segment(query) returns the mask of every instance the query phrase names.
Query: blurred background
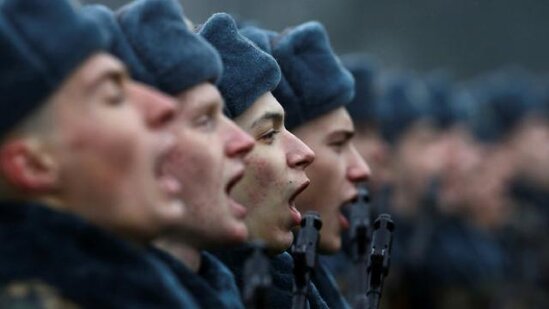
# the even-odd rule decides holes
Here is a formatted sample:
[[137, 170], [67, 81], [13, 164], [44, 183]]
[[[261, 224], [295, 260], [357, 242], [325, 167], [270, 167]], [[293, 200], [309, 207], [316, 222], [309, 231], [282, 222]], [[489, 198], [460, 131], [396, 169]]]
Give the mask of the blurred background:
[[[327, 27], [335, 50], [339, 53], [362, 51], [374, 54], [385, 66], [427, 71], [442, 67], [448, 68], [459, 79], [468, 78], [478, 73], [507, 65], [520, 65], [536, 72], [546, 72], [549, 67], [549, 2], [537, 0], [465, 0], [461, 1], [443, 0], [424, 0], [418, 1], [396, 0], [381, 1], [365, 0], [283, 0], [271, 1], [243, 0], [182, 0], [186, 14], [196, 23], [204, 22], [212, 13], [223, 11], [230, 13], [242, 20], [255, 20], [265, 27], [280, 31], [286, 27], [310, 20], [319, 20]], [[83, 0], [84, 3], [103, 3], [115, 9], [124, 4], [129, 0]]]
[[[549, 1], [531, 0], [437, 1], [295, 0], [262, 1], [242, 0], [182, 0], [187, 17], [199, 25], [213, 13], [223, 11], [230, 13], [239, 20], [250, 22], [277, 31], [313, 19], [322, 22], [328, 30], [334, 49], [356, 79], [356, 97], [348, 108], [357, 128], [355, 143], [374, 173], [367, 185], [372, 197], [371, 218], [382, 212], [391, 213], [396, 225], [391, 268], [382, 299], [382, 308], [549, 308], [549, 183], [549, 8]], [[344, 293], [352, 300], [357, 285], [349, 240], [344, 240], [346, 249], [336, 256], [322, 257], [330, 266]], [[119, 0], [86, 0], [85, 3], [103, 3], [115, 9], [127, 2]]]

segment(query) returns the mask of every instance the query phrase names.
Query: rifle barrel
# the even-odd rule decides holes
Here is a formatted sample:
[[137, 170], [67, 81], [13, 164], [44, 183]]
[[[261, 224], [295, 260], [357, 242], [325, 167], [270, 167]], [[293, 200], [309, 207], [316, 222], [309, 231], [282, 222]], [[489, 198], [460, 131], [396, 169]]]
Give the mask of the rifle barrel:
[[294, 284], [292, 304], [292, 309], [303, 309], [307, 308], [307, 303], [308, 285], [313, 272], [318, 262], [317, 250], [319, 239], [319, 232], [322, 226], [322, 222], [320, 216], [317, 212], [310, 211], [304, 214], [301, 223], [301, 227], [296, 237], [295, 242], [291, 250], [294, 261]]

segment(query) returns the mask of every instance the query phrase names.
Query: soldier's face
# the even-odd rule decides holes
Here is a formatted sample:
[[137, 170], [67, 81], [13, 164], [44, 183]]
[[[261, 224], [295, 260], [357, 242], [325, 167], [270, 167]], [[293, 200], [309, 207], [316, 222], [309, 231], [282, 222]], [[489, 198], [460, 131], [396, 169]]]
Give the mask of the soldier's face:
[[512, 167], [506, 164], [509, 160], [508, 150], [496, 149], [485, 150], [483, 154], [482, 160], [470, 177], [463, 192], [464, 197], [462, 201], [467, 205], [467, 213], [470, 219], [476, 224], [489, 229], [501, 227], [508, 219], [511, 212], [511, 204], [507, 189], [509, 185], [513, 171]]
[[241, 243], [247, 239], [248, 233], [244, 220], [246, 209], [228, 196], [235, 183], [240, 180], [244, 172], [244, 158], [254, 146], [253, 140], [222, 113], [222, 99], [216, 87], [208, 83], [202, 83], [178, 95], [178, 110], [173, 130], [177, 137], [177, 150], [170, 159], [169, 169], [177, 176], [182, 185], [180, 196], [187, 206], [188, 212], [184, 219], [179, 223], [176, 237], [196, 248], [203, 249], [222, 244]]
[[377, 130], [373, 128], [365, 128], [353, 138], [353, 142], [358, 151], [371, 168], [376, 177], [370, 180], [370, 184], [368, 188], [375, 192], [380, 190], [383, 186], [391, 181], [391, 173], [389, 145], [384, 141]]
[[314, 153], [301, 141], [284, 128], [284, 110], [270, 92], [262, 96], [249, 108], [235, 120], [237, 124], [252, 136], [256, 141], [256, 146], [247, 159], [247, 166], [244, 179], [235, 187], [232, 196], [248, 208], [246, 223], [250, 231], [251, 239], [262, 239], [270, 251], [280, 252], [288, 248], [294, 239], [290, 229], [300, 223], [301, 216], [295, 207], [294, 200], [299, 193], [306, 188], [309, 182], [304, 170], [314, 160]]
[[344, 108], [340, 108], [305, 124], [295, 129], [294, 133], [313, 149], [316, 154], [316, 159], [307, 171], [307, 175], [311, 178], [310, 188], [297, 198], [297, 206], [300, 211], [314, 210], [320, 213], [323, 224], [321, 231], [319, 250], [325, 253], [333, 253], [338, 251], [341, 247], [340, 233], [347, 228], [349, 224], [341, 212], [341, 208], [357, 196], [356, 183], [368, 180], [370, 173], [369, 168], [354, 146], [351, 141], [354, 131], [352, 120]]
[[53, 123], [50, 146], [59, 170], [59, 184], [55, 193], [67, 206], [69, 210], [103, 227], [129, 239], [140, 242], [149, 241], [183, 216], [183, 206], [176, 194], [180, 187], [176, 179], [162, 171], [166, 155], [173, 149], [174, 139], [167, 129], [175, 110], [175, 102], [157, 92], [129, 80], [121, 63], [107, 54], [97, 54], [83, 64], [51, 99]]
[[511, 146], [513, 154], [513, 160], [516, 166], [516, 173], [531, 184], [537, 187], [545, 190], [549, 189], [549, 157], [549, 121], [542, 119], [537, 119], [533, 118], [524, 120], [514, 135]]
[[444, 160], [445, 144], [440, 142], [439, 134], [428, 124], [420, 122], [411, 127], [405, 134], [398, 143], [395, 161], [397, 173], [400, 177], [399, 182], [405, 184], [407, 190], [412, 191], [419, 195], [425, 191], [431, 179], [436, 176], [439, 176], [443, 168]]
[[462, 128], [457, 127], [443, 136], [447, 144], [444, 150], [443, 156], [444, 156], [440, 190], [439, 197], [443, 206], [439, 208], [444, 211], [452, 212], [465, 206], [467, 197], [467, 189], [471, 181], [475, 176], [482, 161], [482, 149], [481, 145], [477, 144], [469, 132]]

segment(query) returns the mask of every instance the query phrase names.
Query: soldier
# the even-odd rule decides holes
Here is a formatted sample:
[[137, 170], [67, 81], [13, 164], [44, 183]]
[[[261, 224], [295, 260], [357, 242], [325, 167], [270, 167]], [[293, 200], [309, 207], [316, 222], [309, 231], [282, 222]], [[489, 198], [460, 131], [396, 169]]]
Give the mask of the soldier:
[[[315, 151], [316, 159], [307, 173], [311, 180], [310, 188], [297, 197], [296, 204], [300, 211], [313, 210], [320, 212], [323, 224], [320, 234], [319, 252], [325, 254], [333, 254], [341, 249], [341, 232], [348, 227], [348, 223], [341, 213], [341, 208], [357, 196], [356, 183], [367, 180], [370, 175], [370, 170], [355, 148], [351, 141], [354, 131], [353, 122], [344, 107], [354, 96], [354, 80], [348, 71], [342, 66], [330, 47], [329, 39], [323, 26], [316, 22], [309, 22], [287, 30], [271, 40], [271, 52], [282, 69], [282, 81], [273, 93], [285, 109], [287, 117], [286, 122], [288, 128]], [[330, 308], [347, 308], [348, 304], [340, 294], [333, 278], [322, 262], [314, 275], [313, 281]], [[258, 37], [251, 33], [249, 37]]]
[[124, 7], [115, 16], [104, 7], [92, 7], [89, 14], [104, 25], [109, 25], [108, 33], [117, 35], [119, 45], [126, 44], [123, 58], [129, 65], [136, 79], [143, 81], [176, 98], [178, 103], [175, 122], [171, 128], [176, 135], [176, 150], [166, 166], [176, 177], [181, 184], [179, 196], [185, 203], [188, 211], [173, 230], [159, 243], [160, 247], [172, 253], [179, 261], [162, 251], [154, 251], [179, 275], [179, 279], [195, 298], [202, 308], [243, 308], [233, 276], [227, 268], [205, 250], [243, 243], [249, 235], [244, 220], [246, 209], [228, 196], [234, 186], [242, 177], [244, 170], [244, 157], [254, 146], [253, 140], [222, 113], [223, 102], [215, 83], [221, 75], [221, 63], [218, 53], [204, 39], [190, 31], [185, 23], [182, 8], [175, 0], [138, 0]]
[[[355, 132], [353, 143], [359, 153], [370, 166], [375, 177], [369, 179], [367, 187], [369, 195], [374, 198], [367, 210], [371, 221], [380, 213], [384, 212], [383, 195], [387, 191], [390, 180], [390, 156], [388, 143], [381, 136], [381, 127], [377, 114], [379, 99], [379, 79], [382, 71], [376, 61], [368, 55], [352, 53], [341, 57], [342, 62], [347, 70], [352, 74], [355, 81], [355, 94], [352, 100], [346, 107], [353, 121]], [[358, 287], [357, 283], [358, 277], [357, 265], [353, 260], [353, 242], [350, 238], [352, 230], [342, 234], [342, 250], [333, 255], [326, 255], [321, 257], [323, 263], [333, 274], [343, 294], [351, 301], [356, 297]]]
[[383, 139], [381, 132], [381, 124], [378, 115], [380, 97], [380, 88], [379, 84], [382, 73], [380, 66], [374, 59], [367, 55], [361, 54], [348, 54], [341, 57], [344, 66], [351, 72], [355, 80], [355, 95], [353, 99], [346, 107], [353, 121], [356, 133], [353, 141], [358, 151], [368, 163], [375, 175], [377, 175], [368, 181], [368, 188], [372, 196], [376, 196], [390, 183], [391, 175], [390, 167], [391, 159], [388, 142]]
[[[247, 159], [246, 173], [241, 183], [237, 184], [231, 195], [248, 209], [246, 221], [251, 240], [261, 240], [270, 254], [273, 287], [270, 289], [269, 304], [271, 308], [290, 308], [292, 301], [293, 275], [293, 261], [290, 255], [284, 251], [289, 248], [293, 240], [291, 229], [300, 223], [301, 216], [294, 203], [295, 199], [308, 185], [309, 181], [305, 174], [305, 169], [314, 159], [314, 153], [300, 140], [287, 130], [284, 125], [284, 110], [270, 92], [278, 85], [280, 78], [280, 70], [274, 59], [239, 33], [235, 22], [228, 14], [215, 14], [200, 28], [200, 34], [212, 43], [218, 50], [223, 60], [224, 72], [219, 87], [226, 102], [226, 112], [242, 128], [255, 138], [257, 144]], [[240, 288], [244, 285], [243, 275], [245, 258], [250, 251], [249, 246], [232, 250], [219, 250], [215, 253], [228, 265], [235, 274]], [[311, 285], [308, 299], [311, 308], [326, 308], [315, 287]]]
[[108, 43], [95, 26], [74, 11], [68, 1], [56, 2], [7, 0], [0, 3], [0, 54], [1, 131], [0, 154], [0, 240], [0, 281], [2, 305], [45, 305], [54, 299], [59, 305], [107, 308], [129, 307], [192, 308], [198, 307], [167, 268], [146, 250], [151, 240], [162, 234], [180, 220], [186, 211], [178, 195], [180, 186], [177, 180], [165, 170], [166, 159], [174, 149], [174, 136], [167, 129], [175, 113], [175, 102], [159, 93], [129, 79], [122, 63], [105, 52]]
[[[505, 300], [513, 301], [532, 307], [544, 307], [547, 303], [544, 291], [548, 279], [547, 262], [548, 251], [544, 245], [548, 242], [546, 234], [538, 232], [549, 222], [547, 207], [549, 178], [547, 174], [549, 148], [547, 142], [549, 128], [543, 114], [542, 95], [533, 78], [524, 72], [515, 70], [505, 70], [484, 77], [475, 89], [480, 106], [475, 114], [477, 135], [483, 142], [484, 152], [480, 163], [466, 184], [462, 199], [465, 203], [466, 218], [474, 228], [491, 238], [492, 249], [478, 259], [485, 265], [475, 278], [493, 282], [497, 279], [508, 289], [516, 292], [506, 294]], [[503, 265], [494, 263], [494, 257], [505, 258]], [[493, 300], [501, 299], [496, 291]], [[477, 237], [476, 241], [483, 238]]]

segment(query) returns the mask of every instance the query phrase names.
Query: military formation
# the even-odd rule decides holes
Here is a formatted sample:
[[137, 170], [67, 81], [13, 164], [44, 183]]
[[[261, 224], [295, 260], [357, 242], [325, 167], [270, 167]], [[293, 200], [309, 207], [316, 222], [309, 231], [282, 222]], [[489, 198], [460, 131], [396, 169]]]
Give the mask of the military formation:
[[190, 21], [178, 0], [135, 0], [116, 10], [98, 4], [82, 5], [70, 0], [0, 0], [0, 308], [470, 308], [545, 308], [549, 303], [549, 251], [544, 227], [549, 223], [549, 81], [514, 68], [487, 74], [460, 84], [443, 71], [426, 75], [388, 70], [366, 54], [336, 55], [325, 27], [314, 20], [276, 31], [218, 12], [205, 21]]

